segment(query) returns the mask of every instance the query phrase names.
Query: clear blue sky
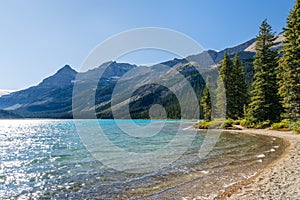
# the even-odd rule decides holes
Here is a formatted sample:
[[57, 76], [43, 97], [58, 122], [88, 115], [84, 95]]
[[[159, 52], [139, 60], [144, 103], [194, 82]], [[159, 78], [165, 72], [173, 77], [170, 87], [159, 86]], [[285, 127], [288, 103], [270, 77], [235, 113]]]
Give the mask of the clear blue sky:
[[[176, 30], [193, 38], [206, 49], [213, 49], [220, 50], [243, 42], [257, 35], [259, 25], [266, 17], [277, 33], [281, 32], [289, 12], [294, 4], [294, 0], [192, 0], [188, 1], [170, 0], [77, 0], [0, 0], [0, 25], [1, 29], [0, 36], [0, 89], [21, 89], [38, 83], [44, 78], [54, 73], [65, 64], [70, 64], [73, 68], [78, 69], [90, 51], [106, 38], [125, 30], [142, 27], [162, 27]], [[145, 62], [157, 62], [151, 58], [145, 58], [141, 57], [131, 61], [136, 63]], [[168, 55], [162, 55], [157, 61], [161, 59], [168, 59]]]

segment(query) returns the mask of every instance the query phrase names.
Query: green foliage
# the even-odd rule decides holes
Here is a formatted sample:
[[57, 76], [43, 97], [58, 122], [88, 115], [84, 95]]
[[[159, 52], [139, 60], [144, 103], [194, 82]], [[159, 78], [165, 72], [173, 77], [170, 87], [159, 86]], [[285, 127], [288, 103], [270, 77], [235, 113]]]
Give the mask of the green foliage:
[[247, 128], [254, 128], [256, 126], [257, 120], [255, 118], [251, 117], [246, 117], [248, 118], [243, 119], [240, 121], [240, 125]]
[[[242, 66], [236, 53], [233, 63], [226, 53], [222, 62], [222, 65], [219, 71], [220, 75], [217, 81], [218, 86], [217, 91], [217, 108], [219, 112], [219, 117], [224, 117], [228, 118], [237, 119], [243, 116], [243, 108], [247, 101], [247, 86], [244, 79], [244, 71]], [[222, 116], [224, 112], [227, 116]]]
[[300, 120], [298, 120], [294, 122], [291, 122], [290, 126], [290, 130], [292, 130], [298, 133], [300, 133]]
[[[257, 41], [256, 48], [257, 52], [255, 56], [254, 67], [255, 72], [254, 79], [253, 84], [252, 82], [251, 101], [247, 110], [247, 120], [251, 124], [247, 124], [247, 126], [256, 126], [251, 123], [263, 122], [269, 120], [273, 122], [275, 121], [279, 121], [281, 111], [281, 107], [277, 93], [278, 93], [276, 69], [278, 65], [277, 63], [278, 57], [278, 53], [270, 49], [274, 44], [276, 38], [272, 32], [272, 28], [265, 19], [261, 25], [259, 34], [256, 39]], [[265, 126], [264, 123], [261, 123], [257, 126], [261, 127]]]
[[264, 129], [270, 127], [272, 123], [270, 120], [262, 121], [263, 122], [256, 121], [258, 120], [252, 117], [252, 118], [247, 117], [249, 118], [242, 119], [240, 122], [240, 125], [247, 128]]
[[299, 0], [296, 1], [294, 8], [290, 13], [289, 17], [288, 17], [284, 35], [285, 39], [283, 43], [284, 45], [282, 58], [280, 59], [279, 72], [279, 93], [282, 98], [282, 103], [284, 108], [284, 112], [283, 117], [294, 120], [294, 121], [300, 118], [300, 65], [300, 8], [300, 4]]
[[203, 116], [206, 121], [210, 121], [211, 120], [212, 108], [211, 98], [209, 90], [209, 81], [210, 83], [209, 76], [206, 82], [206, 86], [205, 86], [201, 100], [201, 104], [203, 113]]
[[[185, 87], [189, 86], [184, 84], [182, 89], [183, 93], [182, 98], [179, 104], [179, 101], [175, 94], [172, 91], [165, 87], [154, 84], [148, 84], [150, 85], [145, 85], [140, 88], [136, 90], [133, 96], [145, 93], [147, 94], [137, 99], [132, 99], [129, 104], [129, 109], [131, 117], [135, 119], [149, 119], [149, 110], [153, 104], [159, 104], [163, 106], [166, 112], [168, 119], [182, 119], [180, 118], [189, 119], [195, 112], [195, 106], [190, 106], [190, 94], [186, 93]], [[189, 68], [184, 68], [180, 73], [184, 75], [186, 79], [189, 83], [196, 95], [198, 100], [199, 100], [198, 105], [200, 105], [200, 100], [205, 86], [205, 82], [201, 74], [192, 66], [186, 66]], [[152, 91], [148, 93], [144, 91]], [[207, 76], [211, 75], [209, 72]], [[200, 115], [203, 116], [202, 112]], [[103, 119], [103, 114], [101, 116]]]
[[193, 126], [196, 128], [201, 129], [208, 129], [210, 125], [210, 122], [206, 121], [201, 121], [197, 123]]
[[200, 129], [211, 129], [218, 128], [229, 129], [233, 129], [233, 126], [234, 120], [230, 119], [225, 119], [227, 120], [221, 119], [216, 119], [212, 121], [201, 121], [195, 124], [194, 127]]
[[294, 131], [298, 133], [300, 133], [300, 120], [294, 121], [292, 121], [288, 119], [285, 119], [280, 122], [272, 124], [271, 129], [276, 130], [290, 130]]
[[226, 116], [227, 105], [226, 102], [226, 91], [223, 80], [222, 79], [220, 75], [217, 80], [217, 84], [216, 99], [216, 109], [215, 113], [217, 118], [225, 118]]
[[230, 119], [226, 119], [228, 120], [225, 120], [222, 126], [224, 129], [232, 128], [232, 127], [234, 120]]
[[300, 133], [300, 125], [296, 127], [292, 130], [298, 133]]
[[223, 128], [222, 124], [223, 126], [223, 121], [225, 120], [222, 119], [213, 119], [215, 120], [211, 121], [209, 125], [210, 125], [209, 128], [213, 128], [218, 129]]
[[[217, 82], [218, 86], [217, 93], [217, 107], [219, 112], [219, 116], [228, 118], [237, 119], [243, 117], [244, 112], [243, 109], [244, 106], [247, 102], [247, 86], [244, 77], [245, 72], [239, 60], [238, 54], [235, 55], [233, 63], [229, 58], [227, 54], [225, 54], [220, 71], [220, 76]], [[222, 116], [221, 113], [226, 113], [226, 116]]]
[[235, 125], [240, 125], [241, 119], [236, 119], [238, 120], [234, 120], [232, 124]]
[[291, 121], [284, 119], [286, 120], [283, 120], [277, 123], [273, 123], [271, 127], [271, 129], [276, 130], [289, 130], [290, 122]]
[[231, 81], [232, 65], [234, 65], [226, 53], [222, 62], [222, 63], [221, 67], [219, 71], [220, 75], [218, 78], [217, 82], [218, 86], [217, 91], [217, 103], [218, 117], [229, 117], [229, 113], [232, 107], [232, 103], [233, 102], [229, 101], [230, 97], [230, 91], [231, 87], [230, 86]]
[[269, 120], [265, 120], [267, 121], [260, 122], [256, 124], [254, 128], [261, 129], [269, 128], [271, 125], [271, 121]]
[[244, 79], [244, 70], [239, 60], [238, 54], [236, 54], [234, 58], [234, 60], [231, 78], [232, 80], [230, 93], [231, 91], [231, 95], [230, 95], [232, 103], [232, 107], [230, 112], [231, 118], [236, 119], [243, 117], [244, 111], [243, 113], [243, 108], [244, 106], [247, 102], [247, 96], [248, 98], [247, 91], [247, 86]]
[[200, 121], [194, 125], [195, 128], [202, 129], [216, 129], [223, 128], [224, 120], [220, 119], [216, 119], [212, 121]]

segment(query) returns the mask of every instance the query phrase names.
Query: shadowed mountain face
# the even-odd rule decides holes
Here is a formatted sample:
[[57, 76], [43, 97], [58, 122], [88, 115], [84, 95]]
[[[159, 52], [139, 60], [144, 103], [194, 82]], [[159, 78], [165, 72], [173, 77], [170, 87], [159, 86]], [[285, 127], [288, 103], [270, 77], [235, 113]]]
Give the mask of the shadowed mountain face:
[[[112, 118], [111, 103], [111, 97], [117, 82], [122, 78], [122, 82], [123, 86], [139, 79], [140, 83], [136, 83], [136, 88], [132, 93], [131, 97], [125, 97], [128, 90], [124, 86], [123, 93], [118, 95], [118, 106], [125, 104], [124, 102], [129, 102], [130, 117], [137, 118], [149, 118], [149, 110], [152, 104], [160, 104], [164, 106], [167, 112], [167, 118], [178, 118], [182, 115], [178, 100], [173, 91], [158, 84], [152, 83], [155, 80], [167, 79], [170, 80], [169, 71], [159, 74], [159, 78], [157, 79], [156, 75], [151, 75], [160, 65], [167, 66], [172, 71], [176, 70], [187, 80], [200, 100], [201, 94], [205, 84], [205, 74], [209, 73], [214, 74], [216, 70], [222, 60], [225, 52], [232, 58], [237, 52], [245, 65], [246, 79], [248, 83], [252, 81], [253, 69], [252, 64], [255, 53], [254, 49], [255, 43], [255, 38], [233, 48], [228, 48], [218, 52], [213, 50], [205, 51], [199, 54], [190, 56], [185, 59], [176, 59], [164, 62], [160, 64], [149, 67], [142, 67], [125, 63], [107, 62], [98, 67], [82, 73], [78, 73], [67, 65], [60, 69], [53, 75], [45, 79], [36, 86], [23, 90], [4, 95], [0, 97], [0, 118], [15, 118], [19, 117], [34, 118], [72, 118], [72, 101], [74, 83], [85, 89], [76, 94], [76, 98], [83, 99], [82, 104], [78, 105], [73, 108], [83, 114], [79, 117], [86, 118], [85, 112], [96, 110], [98, 118]], [[134, 73], [123, 80], [123, 77], [126, 73], [134, 69]], [[281, 42], [283, 38], [280, 35], [276, 48], [282, 48]], [[127, 116], [120, 115], [120, 118], [127, 118]], [[102, 71], [105, 66], [106, 70]], [[197, 71], [201, 71], [202, 75]]]

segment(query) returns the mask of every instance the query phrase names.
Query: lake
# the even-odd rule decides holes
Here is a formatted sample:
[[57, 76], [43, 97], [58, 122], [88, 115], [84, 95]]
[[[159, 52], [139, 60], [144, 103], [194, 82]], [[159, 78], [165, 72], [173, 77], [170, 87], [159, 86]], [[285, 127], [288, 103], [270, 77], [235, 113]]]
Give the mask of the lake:
[[[283, 141], [277, 138], [247, 134], [221, 133], [217, 131], [195, 131], [192, 127], [192, 123], [183, 121], [117, 120], [0, 120], [0, 198], [45, 198], [56, 199], [75, 198], [122, 199], [147, 197], [155, 199], [159, 199], [164, 195], [164, 191], [174, 190], [181, 185], [195, 181], [199, 184], [203, 184], [201, 195], [211, 198], [232, 184], [243, 180], [254, 175], [269, 163], [278, 157], [283, 150]], [[99, 126], [103, 132], [99, 135]]]

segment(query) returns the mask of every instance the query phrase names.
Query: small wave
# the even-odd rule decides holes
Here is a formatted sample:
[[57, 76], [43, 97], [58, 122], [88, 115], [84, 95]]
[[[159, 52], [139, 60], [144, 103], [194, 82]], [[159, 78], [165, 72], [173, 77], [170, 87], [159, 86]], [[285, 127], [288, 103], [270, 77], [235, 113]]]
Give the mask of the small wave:
[[261, 154], [256, 156], [258, 158], [265, 158], [266, 157], [265, 154]]
[[209, 171], [202, 170], [201, 173], [206, 174], [210, 173], [209, 172]]
[[275, 152], [275, 149], [272, 148], [271, 150], [270, 148], [270, 152]]
[[273, 148], [278, 149], [280, 147], [278, 146], [273, 146]]
[[181, 130], [188, 130], [193, 129], [193, 126], [189, 126], [189, 127], [184, 128]]

